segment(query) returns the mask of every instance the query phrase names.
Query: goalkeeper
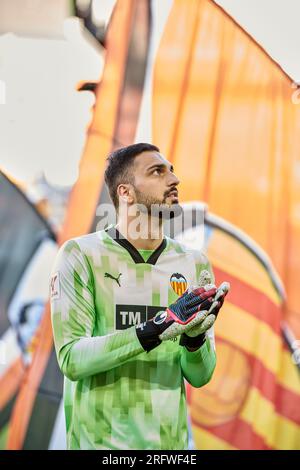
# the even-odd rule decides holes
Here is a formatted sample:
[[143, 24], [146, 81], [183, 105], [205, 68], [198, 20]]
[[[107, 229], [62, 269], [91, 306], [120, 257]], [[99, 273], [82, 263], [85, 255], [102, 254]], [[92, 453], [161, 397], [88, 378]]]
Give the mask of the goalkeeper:
[[[184, 379], [197, 388], [209, 382], [216, 364], [214, 344], [213, 325], [229, 287], [225, 282], [217, 289], [213, 283], [213, 276], [209, 262], [202, 253], [188, 248], [163, 234], [162, 218], [152, 211], [153, 206], [168, 210], [179, 207], [177, 187], [179, 183], [172, 166], [159, 152], [158, 148], [150, 144], [135, 144], [115, 151], [109, 156], [105, 179], [118, 216], [117, 225], [112, 224], [107, 229], [69, 240], [60, 249], [54, 264], [50, 286], [51, 314], [57, 359], [64, 376], [64, 399], [68, 449], [187, 449], [187, 412]], [[139, 208], [140, 233], [134, 232], [136, 216], [130, 211], [134, 206]]]

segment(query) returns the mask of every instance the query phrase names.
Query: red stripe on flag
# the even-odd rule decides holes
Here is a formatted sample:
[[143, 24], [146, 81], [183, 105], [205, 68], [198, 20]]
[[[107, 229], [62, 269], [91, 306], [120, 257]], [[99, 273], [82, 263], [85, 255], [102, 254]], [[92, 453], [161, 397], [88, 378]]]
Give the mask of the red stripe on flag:
[[231, 289], [226, 298], [229, 301], [238, 307], [250, 313], [257, 318], [270, 326], [274, 332], [281, 336], [281, 331], [280, 327], [282, 315], [281, 312], [281, 308], [277, 306], [265, 295], [261, 292], [237, 278], [213, 266], [217, 285], [225, 280], [231, 282]]
[[[300, 395], [292, 391], [287, 389], [276, 381], [276, 376], [272, 372], [268, 370], [260, 360], [251, 354], [246, 352], [240, 347], [240, 348], [235, 345], [234, 347], [246, 356], [249, 362], [249, 366], [251, 369], [251, 386], [256, 387], [266, 399], [273, 403], [276, 413], [277, 413], [300, 426], [300, 405], [299, 407]], [[228, 344], [232, 347], [232, 344], [222, 338], [221, 341]]]
[[242, 450], [271, 450], [272, 448], [266, 444], [263, 438], [257, 434], [255, 432], [252, 427], [240, 418], [235, 418], [235, 419], [227, 423], [216, 426], [205, 426], [193, 419], [192, 421], [194, 425], [198, 426], [204, 429], [235, 447]]
[[[281, 321], [281, 309], [278, 307], [262, 293], [249, 285], [221, 270], [214, 267], [214, 271], [217, 283], [228, 280], [234, 287], [227, 296], [229, 301], [270, 326], [275, 333], [282, 339], [282, 350], [286, 350], [286, 346], [283, 340], [280, 327]], [[276, 381], [276, 376], [264, 366], [264, 364], [254, 356], [244, 351], [241, 346], [240, 351], [247, 355], [252, 371], [252, 385], [258, 389], [263, 395], [267, 399], [274, 403], [276, 412], [299, 425], [300, 425], [300, 411], [299, 402], [300, 396], [284, 387]]]

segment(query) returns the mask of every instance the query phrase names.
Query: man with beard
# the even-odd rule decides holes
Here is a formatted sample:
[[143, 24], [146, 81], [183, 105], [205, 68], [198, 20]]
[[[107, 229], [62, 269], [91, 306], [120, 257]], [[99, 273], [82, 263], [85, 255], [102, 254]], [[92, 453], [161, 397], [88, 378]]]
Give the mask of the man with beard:
[[[54, 266], [51, 282], [51, 309], [55, 346], [59, 365], [65, 377], [64, 395], [68, 449], [186, 449], [188, 438], [184, 379], [197, 388], [210, 381], [216, 362], [212, 327], [228, 289], [218, 289], [212, 284], [213, 276], [209, 262], [202, 253], [190, 249], [163, 234], [163, 214], [170, 209], [170, 213], [179, 208], [177, 187], [179, 183], [172, 166], [160, 153], [157, 146], [141, 143], [116, 150], [109, 156], [105, 176], [110, 195], [117, 212], [117, 224], [100, 231], [70, 240], [61, 247]], [[207, 280], [199, 287], [199, 279], [204, 272]]]

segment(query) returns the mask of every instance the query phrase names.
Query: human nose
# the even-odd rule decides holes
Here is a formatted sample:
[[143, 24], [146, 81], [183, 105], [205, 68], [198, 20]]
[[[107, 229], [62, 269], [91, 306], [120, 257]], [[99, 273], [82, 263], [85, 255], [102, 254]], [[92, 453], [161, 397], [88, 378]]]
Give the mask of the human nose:
[[170, 174], [169, 185], [171, 186], [175, 186], [173, 185], [177, 186], [180, 182], [180, 181], [175, 174], [171, 172]]

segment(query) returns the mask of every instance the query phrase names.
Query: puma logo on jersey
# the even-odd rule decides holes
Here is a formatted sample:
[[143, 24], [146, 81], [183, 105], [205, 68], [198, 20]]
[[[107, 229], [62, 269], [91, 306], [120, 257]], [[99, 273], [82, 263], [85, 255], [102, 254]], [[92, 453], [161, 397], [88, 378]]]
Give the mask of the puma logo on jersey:
[[104, 277], [109, 278], [110, 278], [116, 281], [120, 288], [121, 286], [119, 279], [122, 274], [123, 273], [119, 273], [118, 277], [115, 277], [113, 276], [109, 273], [105, 272]]

